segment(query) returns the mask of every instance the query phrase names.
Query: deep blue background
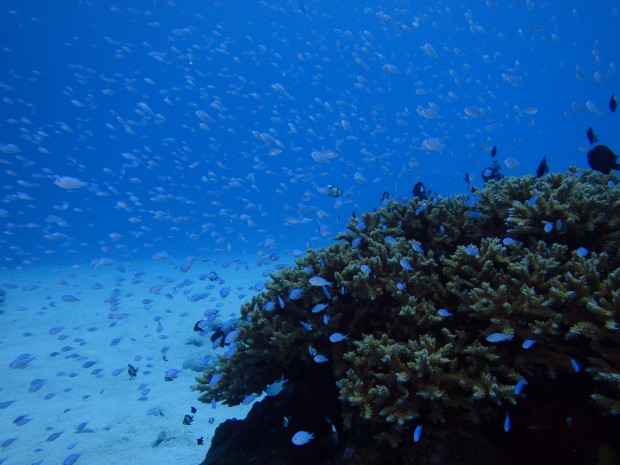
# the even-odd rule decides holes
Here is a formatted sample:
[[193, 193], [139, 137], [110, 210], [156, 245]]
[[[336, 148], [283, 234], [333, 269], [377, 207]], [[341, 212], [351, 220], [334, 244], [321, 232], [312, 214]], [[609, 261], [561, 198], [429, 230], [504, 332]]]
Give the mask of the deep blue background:
[[[0, 94], [0, 165], [3, 189], [0, 215], [2, 267], [12, 268], [39, 263], [84, 263], [104, 256], [120, 261], [144, 258], [163, 250], [177, 256], [256, 255], [328, 244], [352, 213], [377, 207], [384, 190], [401, 197], [410, 196], [412, 184], [421, 179], [429, 189], [443, 196], [467, 192], [465, 173], [475, 175], [474, 184], [480, 185], [480, 171], [491, 163], [489, 149], [496, 144], [499, 162], [514, 156], [521, 165], [509, 175], [533, 173], [544, 154], [553, 172], [572, 165], [587, 168], [585, 131], [591, 125], [602, 142], [619, 151], [618, 117], [607, 108], [611, 94], [620, 94], [617, 71], [618, 11], [613, 1], [598, 1], [595, 9], [580, 2], [488, 2], [465, 6], [457, 2], [194, 2], [122, 2], [113, 7], [95, 2], [7, 2], [0, 13]], [[54, 185], [55, 175], [77, 177], [89, 186], [70, 192]], [[325, 165], [313, 161], [311, 152], [326, 149], [338, 154]], [[421, 144], [425, 138], [441, 138], [446, 149], [430, 153]], [[345, 195], [336, 201], [317, 190], [329, 184], [338, 186]], [[415, 111], [436, 104], [438, 119], [425, 119]], [[473, 105], [482, 109], [485, 116], [470, 119], [463, 110]], [[197, 109], [209, 114], [208, 131], [201, 129]], [[421, 47], [430, 42], [438, 58], [427, 57]], [[66, 227], [46, 221], [51, 214], [63, 218]], [[589, 100], [601, 110], [599, 114], [585, 108]], [[522, 112], [529, 106], [538, 109], [533, 115]], [[53, 233], [64, 233], [64, 239], [50, 239]], [[396, 66], [398, 73], [387, 72], [386, 65]], [[367, 182], [354, 182], [358, 171]], [[502, 76], [511, 76], [518, 84], [512, 85]], [[144, 102], [154, 114], [144, 112]]]

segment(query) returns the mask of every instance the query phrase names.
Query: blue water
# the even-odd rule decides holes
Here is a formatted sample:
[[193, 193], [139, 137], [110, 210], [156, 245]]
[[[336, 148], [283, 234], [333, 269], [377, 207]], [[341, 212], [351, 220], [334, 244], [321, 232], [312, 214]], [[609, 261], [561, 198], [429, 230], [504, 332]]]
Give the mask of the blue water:
[[[618, 73], [619, 13], [616, 1], [600, 0], [593, 6], [579, 1], [395, 2], [338, 1], [238, 2], [169, 1], [71, 2], [5, 0], [0, 11], [0, 230], [1, 287], [8, 289], [0, 345], [6, 375], [0, 385], [4, 414], [1, 463], [56, 463], [73, 453], [71, 430], [50, 446], [47, 430], [34, 430], [59, 420], [78, 425], [101, 399], [119, 398], [98, 387], [117, 388], [135, 409], [135, 388], [128, 395], [125, 365], [139, 355], [156, 359], [151, 382], [155, 395], [162, 395], [160, 346], [171, 342], [160, 340], [153, 317], [161, 318], [166, 332], [176, 335], [175, 348], [184, 344], [196, 315], [223, 302], [189, 305], [173, 283], [216, 269], [230, 279], [251, 273], [267, 278], [255, 264], [288, 262], [308, 247], [328, 246], [350, 217], [378, 207], [385, 191], [393, 198], [410, 198], [412, 186], [421, 180], [431, 192], [447, 197], [482, 186], [481, 171], [492, 163], [491, 150], [495, 145], [503, 175], [533, 174], [544, 155], [552, 171], [562, 171], [572, 164], [587, 169], [587, 128], [592, 127], [600, 142], [619, 152], [618, 114], [609, 111], [610, 96], [620, 94]], [[89, 385], [88, 396], [73, 401], [59, 390], [91, 376], [70, 359], [49, 357], [64, 344], [49, 328], [62, 327], [60, 335], [80, 342], [80, 356], [95, 360], [106, 374]], [[143, 282], [132, 279], [132, 267], [90, 270], [89, 264], [107, 258], [120, 265], [149, 262], [167, 254], [173, 258], [149, 269]], [[51, 382], [40, 389], [59, 393], [57, 400], [35, 402], [27, 387], [45, 366]], [[110, 325], [108, 298], [117, 292], [124, 298], [118, 311], [132, 314]], [[225, 308], [232, 313], [251, 292], [248, 283], [235, 289]], [[178, 421], [189, 406], [184, 404], [165, 418], [185, 434], [189, 430]], [[27, 368], [12, 368], [9, 361], [33, 353], [36, 357]], [[187, 276], [177, 270], [188, 255], [199, 259]], [[162, 295], [149, 293], [149, 285], [164, 283], [162, 276], [173, 276]], [[54, 403], [76, 409], [67, 415], [40, 407]], [[11, 425], [18, 413], [33, 416], [31, 425]], [[141, 314], [144, 296], [155, 301], [152, 313]], [[80, 188], [67, 189], [54, 183], [72, 177]], [[89, 312], [76, 324], [71, 312], [83, 307]], [[120, 366], [125, 377], [119, 381], [109, 373]], [[90, 284], [98, 280], [105, 282], [99, 295]], [[62, 300], [64, 294], [77, 295], [79, 304]], [[77, 276], [67, 271], [72, 264], [86, 272]], [[80, 436], [79, 451], [93, 450]], [[218, 268], [235, 257], [235, 269]], [[101, 421], [96, 443], [109, 425]], [[160, 345], [144, 346], [146, 334]], [[196, 396], [184, 387], [181, 391], [193, 402]], [[50, 268], [66, 269], [51, 279]], [[68, 381], [64, 370], [81, 374]], [[14, 272], [22, 268], [33, 271], [32, 276]], [[126, 337], [118, 348], [109, 341]], [[205, 284], [195, 280], [193, 292]], [[198, 458], [207, 451], [190, 450]], [[194, 375], [185, 372], [187, 386]]]
[[[552, 171], [563, 171], [570, 165], [586, 167], [587, 128], [591, 126], [602, 142], [618, 151], [617, 118], [607, 107], [612, 93], [620, 93], [617, 74], [618, 8], [613, 1], [598, 1], [595, 9], [581, 2], [500, 1], [468, 6], [457, 2], [195, 2], [81, 2], [60, 6], [53, 2], [7, 2], [2, 8], [0, 159], [2, 165], [1, 250], [4, 268], [87, 261], [103, 257], [121, 261], [162, 251], [175, 255], [208, 255], [227, 250], [240, 255], [328, 244], [351, 214], [377, 207], [385, 190], [395, 197], [411, 197], [411, 186], [420, 179], [430, 191], [444, 196], [467, 192], [466, 173], [480, 186], [482, 169], [491, 164], [490, 149], [497, 145], [497, 157], [506, 175], [533, 173], [544, 154]], [[55, 186], [55, 176], [70, 176], [88, 184], [74, 191]], [[310, 153], [323, 150], [334, 151], [329, 163], [316, 163]], [[317, 190], [328, 185], [337, 186], [344, 195], [337, 200]], [[429, 151], [422, 143], [427, 138], [440, 140], [441, 150]], [[520, 163], [511, 171], [502, 162], [511, 156]], [[205, 111], [204, 122], [195, 112]], [[356, 172], [366, 181], [355, 181]]]

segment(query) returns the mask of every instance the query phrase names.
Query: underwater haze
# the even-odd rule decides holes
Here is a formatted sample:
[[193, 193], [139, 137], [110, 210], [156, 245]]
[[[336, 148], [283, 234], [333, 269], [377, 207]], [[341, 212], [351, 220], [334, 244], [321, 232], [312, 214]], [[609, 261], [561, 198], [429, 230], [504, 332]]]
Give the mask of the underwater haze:
[[10, 270], [34, 265], [159, 257], [226, 253], [250, 255], [257, 259], [278, 252], [328, 244], [352, 214], [378, 207], [385, 191], [393, 198], [411, 196], [412, 185], [421, 180], [430, 192], [449, 197], [482, 183], [481, 170], [490, 165], [493, 146], [504, 175], [533, 174], [544, 155], [551, 171], [563, 171], [570, 165], [586, 167], [587, 129], [591, 126], [601, 142], [618, 151], [617, 116], [609, 110], [610, 97], [618, 90], [618, 7], [614, 1], [597, 1], [596, 8], [577, 1], [548, 2], [520, 1], [442, 2], [126, 2], [4, 2], [2, 10], [0, 155], [3, 193], [0, 207], [2, 267]]
[[[405, 202], [413, 197], [415, 184], [422, 183], [433, 202], [483, 187], [482, 173], [491, 166], [505, 177], [535, 174], [544, 158], [551, 172], [564, 172], [571, 166], [589, 170], [587, 154], [597, 142], [620, 152], [617, 112], [620, 8], [616, 1], [536, 0], [456, 2], [450, 1], [174, 1], [146, 0], [98, 1], [4, 0], [0, 9], [0, 260], [0, 464], [114, 464], [201, 463], [219, 424], [230, 418], [242, 418], [263, 394], [254, 393], [237, 407], [228, 407], [214, 398], [202, 405], [192, 388], [198, 376], [235, 354], [241, 305], [269, 287], [272, 275], [312, 249], [331, 245], [350, 220], [393, 200]], [[312, 438], [301, 434], [292, 444], [304, 445]], [[347, 334], [333, 333], [344, 347]], [[284, 376], [272, 384], [286, 390]], [[301, 296], [286, 294], [286, 304]]]

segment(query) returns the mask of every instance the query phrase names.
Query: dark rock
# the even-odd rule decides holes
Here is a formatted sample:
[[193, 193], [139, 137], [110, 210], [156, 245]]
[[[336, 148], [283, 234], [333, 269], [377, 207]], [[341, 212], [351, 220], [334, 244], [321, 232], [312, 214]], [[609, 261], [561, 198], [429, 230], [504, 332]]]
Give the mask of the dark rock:
[[[272, 397], [266, 397], [263, 401], [255, 403], [244, 420], [227, 420], [217, 428], [206, 457], [201, 465], [236, 465], [240, 464], [263, 465], [309, 465], [337, 463], [338, 458], [342, 453], [342, 420], [338, 392], [329, 364], [318, 364], [309, 368], [301, 365], [295, 366], [293, 372], [284, 374], [285, 378], [291, 378], [279, 395]], [[291, 441], [292, 435], [301, 430], [314, 433], [315, 439], [302, 446], [295, 446]], [[334, 444], [331, 427], [326, 418], [335, 424], [340, 436], [338, 445]], [[284, 428], [284, 417], [289, 418], [288, 426]], [[296, 384], [295, 379], [305, 380]]]

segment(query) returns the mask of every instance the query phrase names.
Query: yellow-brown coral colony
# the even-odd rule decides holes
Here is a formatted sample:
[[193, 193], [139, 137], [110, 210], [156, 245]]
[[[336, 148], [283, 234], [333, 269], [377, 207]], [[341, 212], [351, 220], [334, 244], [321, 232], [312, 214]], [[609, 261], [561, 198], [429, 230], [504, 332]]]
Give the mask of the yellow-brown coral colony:
[[[273, 275], [265, 291], [243, 306], [237, 351], [199, 379], [202, 400], [217, 399], [234, 405], [284, 376], [293, 378], [292, 363], [315, 364], [316, 353], [328, 358], [340, 393], [344, 428], [371, 432], [378, 443], [394, 446], [410, 442], [415, 425], [424, 425], [424, 436], [440, 438], [452, 430], [486, 422], [502, 427], [507, 412], [518, 412], [532, 384], [552, 386], [561, 377], [563, 385], [554, 389], [570, 390], [571, 384], [582, 386], [573, 392], [604, 414], [620, 414], [620, 337], [618, 333], [620, 306], [620, 191], [615, 176], [573, 170], [541, 177], [505, 178], [467, 196], [385, 203], [380, 209], [352, 220], [333, 246], [315, 251], [311, 250], [293, 266]], [[320, 276], [334, 286], [312, 286], [308, 279]], [[347, 337], [339, 343], [329, 341], [334, 332]], [[300, 298], [293, 300], [288, 295], [295, 288], [303, 291]], [[328, 304], [323, 311], [310, 311], [318, 303]], [[208, 383], [215, 373], [222, 375], [218, 383]]]

